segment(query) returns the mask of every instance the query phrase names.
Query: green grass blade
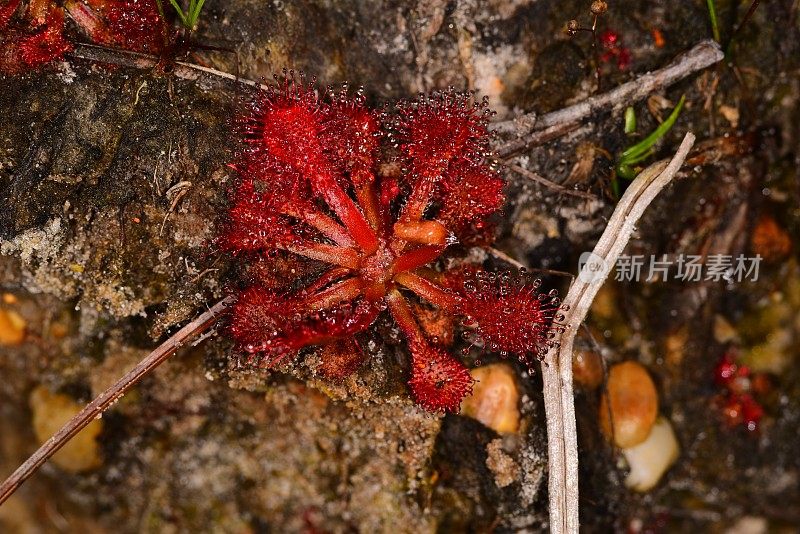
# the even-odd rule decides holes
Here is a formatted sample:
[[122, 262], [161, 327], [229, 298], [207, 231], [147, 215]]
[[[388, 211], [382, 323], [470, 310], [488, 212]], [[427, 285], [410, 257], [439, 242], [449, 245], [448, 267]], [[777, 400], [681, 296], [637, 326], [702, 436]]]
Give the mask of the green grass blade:
[[717, 43], [721, 43], [721, 40], [716, 10], [715, 0], [707, 0], [707, 2], [709, 17], [712, 29], [713, 38]]
[[635, 133], [636, 129], [636, 115], [633, 106], [628, 106], [625, 111], [624, 120], [624, 132], [627, 134], [631, 134]]
[[190, 19], [191, 29], [195, 29], [200, 13], [205, 2], [205, 0], [193, 0], [190, 4], [190, 9], [191, 7], [195, 8], [191, 11]]
[[680, 100], [667, 119], [660, 125], [649, 135], [644, 139], [635, 145], [631, 146], [622, 153], [620, 159], [620, 164], [628, 164], [651, 149], [653, 145], [669, 131], [676, 121], [679, 114], [685, 102], [685, 95], [683, 95]]
[[169, 0], [171, 4], [175, 10], [182, 24], [185, 26], [187, 25], [187, 17], [177, 0]]

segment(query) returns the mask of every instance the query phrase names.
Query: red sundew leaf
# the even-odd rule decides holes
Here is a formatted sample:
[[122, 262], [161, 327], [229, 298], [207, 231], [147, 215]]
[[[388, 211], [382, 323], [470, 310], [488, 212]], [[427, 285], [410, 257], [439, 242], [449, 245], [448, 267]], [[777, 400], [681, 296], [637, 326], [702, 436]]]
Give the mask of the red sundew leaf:
[[263, 154], [252, 154], [248, 156], [243, 156], [240, 161], [230, 166], [241, 176], [233, 197], [238, 201], [251, 201], [259, 203], [264, 209], [275, 213], [296, 212], [301, 207], [311, 202], [312, 195], [308, 181], [293, 169], [282, 165], [273, 159]]
[[441, 92], [434, 92], [415, 101], [398, 103], [397, 107], [398, 115], [393, 122], [394, 137], [409, 168], [406, 180], [413, 182], [423, 177], [436, 178], [455, 160], [463, 159], [476, 161], [483, 158], [488, 151], [489, 135], [486, 125], [488, 113], [485, 100], [480, 103], [474, 103], [471, 95], [448, 90]]
[[292, 244], [299, 243], [302, 239], [286, 218], [264, 207], [256, 201], [241, 201], [233, 206], [229, 213], [230, 221], [218, 239], [218, 244], [225, 250], [236, 252], [252, 252], [286, 247]]
[[24, 28], [9, 23], [16, 8], [12, 11], [10, 7], [0, 15], [4, 21], [0, 27], [6, 27], [3, 35], [0, 39], [0, 72], [8, 74], [16, 74], [34, 69], [61, 58], [64, 54], [72, 49], [72, 45], [63, 37], [64, 21], [64, 13], [62, 9], [54, 7], [47, 12], [43, 21], [36, 21], [37, 27], [34, 31], [30, 25]]
[[330, 160], [325, 148], [323, 123], [331, 106], [320, 100], [314, 92], [313, 85], [306, 85], [291, 74], [277, 85], [273, 85], [261, 93], [252, 106], [251, 115], [238, 122], [248, 144], [247, 157], [256, 160], [265, 157], [271, 158], [302, 176], [306, 180], [317, 199], [322, 200], [336, 215], [362, 250], [373, 251], [377, 248], [377, 239], [362, 210], [347, 194], [347, 179]]
[[263, 288], [253, 286], [243, 291], [233, 307], [229, 329], [232, 336], [243, 350], [249, 353], [264, 353], [271, 356], [282, 358], [304, 347], [329, 343], [336, 340], [353, 336], [369, 327], [380, 311], [363, 299], [359, 299], [319, 311], [307, 311], [300, 296], [283, 296]]
[[326, 106], [319, 99], [314, 91], [313, 85], [307, 85], [292, 74], [261, 93], [251, 105], [250, 113], [240, 121], [240, 127], [249, 145], [249, 154], [254, 157], [265, 155], [273, 158], [282, 165], [308, 177], [325, 171], [330, 172], [331, 164], [324, 155], [320, 140], [321, 124]]
[[163, 50], [167, 42], [167, 24], [162, 18], [155, 0], [118, 0], [108, 2], [106, 16], [111, 33], [116, 36], [116, 44], [126, 49], [151, 53], [157, 53]]
[[529, 355], [541, 357], [552, 344], [553, 321], [560, 304], [554, 293], [544, 294], [537, 292], [540, 282], [527, 280], [525, 276], [513, 277], [507, 273], [495, 274], [469, 267], [448, 274], [446, 281], [448, 287], [462, 297], [460, 311], [467, 319], [467, 323], [474, 326], [478, 335], [491, 350], [517, 355], [522, 362], [529, 363]]
[[445, 351], [425, 343], [409, 343], [412, 359], [411, 378], [408, 383], [414, 398], [418, 404], [431, 411], [446, 411], [455, 412], [459, 410], [461, 401], [471, 392], [474, 381], [467, 368], [456, 359]]
[[89, 0], [87, 4], [80, 0], [68, 0], [65, 5], [72, 18], [90, 38], [93, 42], [139, 52], [158, 54], [166, 48], [168, 41], [169, 24], [160, 16], [157, 0]]
[[19, 6], [21, 0], [8, 0], [4, 5], [0, 5], [0, 28], [3, 28], [7, 26], [11, 18]]
[[438, 195], [441, 206], [437, 219], [462, 241], [471, 242], [471, 238], [484, 237], [485, 232], [492, 227], [486, 220], [503, 206], [505, 199], [503, 192], [505, 181], [495, 172], [485, 165], [473, 163], [460, 163], [451, 166], [441, 183]]
[[329, 92], [332, 104], [324, 108], [321, 124], [320, 140], [325, 154], [342, 174], [346, 173], [355, 188], [374, 181], [374, 168], [380, 140], [381, 125], [375, 113], [364, 106], [364, 97], [359, 94], [350, 98], [344, 90], [337, 94]]

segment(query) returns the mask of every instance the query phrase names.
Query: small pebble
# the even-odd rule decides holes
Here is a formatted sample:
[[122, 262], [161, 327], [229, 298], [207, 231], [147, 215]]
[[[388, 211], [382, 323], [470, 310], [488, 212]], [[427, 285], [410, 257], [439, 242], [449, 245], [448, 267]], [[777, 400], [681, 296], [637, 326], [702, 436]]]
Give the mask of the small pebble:
[[518, 430], [520, 417], [518, 405], [520, 395], [514, 370], [509, 364], [497, 363], [476, 368], [470, 371], [475, 381], [472, 394], [463, 400], [461, 406], [461, 414], [475, 419], [499, 433], [513, 433]]
[[600, 426], [606, 437], [611, 438], [613, 429], [613, 441], [619, 448], [628, 448], [642, 443], [648, 436], [656, 420], [658, 409], [658, 395], [654, 384], [647, 370], [636, 361], [627, 361], [612, 366], [609, 372], [607, 386], [601, 400], [599, 412]]
[[791, 238], [785, 229], [770, 215], [763, 215], [758, 220], [751, 236], [751, 247], [754, 253], [763, 257], [766, 262], [776, 262], [784, 258], [791, 252], [792, 246]]
[[8, 310], [0, 308], [0, 345], [12, 346], [21, 344], [25, 338], [25, 333], [26, 325], [25, 321], [19, 314], [12, 310]]
[[573, 378], [575, 382], [587, 389], [595, 389], [602, 383], [604, 375], [603, 365], [601, 356], [595, 351], [574, 351], [572, 364]]
[[[39, 386], [32, 391], [29, 400], [29, 404], [33, 413], [33, 429], [40, 444], [44, 443], [65, 424], [68, 420], [79, 412], [84, 407], [67, 395], [51, 393], [45, 386]], [[73, 473], [83, 472], [100, 466], [102, 462], [98, 444], [96, 439], [101, 432], [103, 426], [102, 419], [96, 419], [91, 422], [62, 447], [51, 459], [54, 464], [66, 471]]]
[[655, 486], [664, 474], [679, 456], [679, 445], [669, 420], [659, 417], [646, 440], [635, 446], [621, 450], [628, 464], [630, 471], [625, 481], [626, 486], [638, 492], [647, 492]]
[[503, 440], [498, 438], [489, 442], [486, 448], [487, 454], [486, 465], [493, 474], [496, 486], [499, 488], [504, 488], [520, 479], [520, 467], [508, 453], [503, 450]]

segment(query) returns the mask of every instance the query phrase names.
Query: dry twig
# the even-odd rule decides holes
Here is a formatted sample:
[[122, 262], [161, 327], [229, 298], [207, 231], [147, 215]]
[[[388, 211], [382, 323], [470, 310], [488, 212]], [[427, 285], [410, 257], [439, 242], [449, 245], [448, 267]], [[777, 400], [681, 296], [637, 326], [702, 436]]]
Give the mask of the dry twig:
[[227, 297], [196, 318], [173, 335], [105, 391], [97, 397], [70, 420], [32, 455], [10, 476], [0, 486], [0, 504], [6, 501], [18, 488], [29, 477], [48, 459], [89, 423], [96, 418], [117, 401], [146, 375], [165, 361], [188, 341], [214, 324], [219, 317], [232, 302], [233, 297]]
[[[114, 49], [99, 45], [85, 44], [77, 44], [72, 52], [68, 53], [68, 57], [83, 59], [98, 63], [105, 63], [145, 70], [156, 68], [159, 64], [159, 58], [147, 54], [119, 49]], [[264, 89], [266, 86], [258, 82], [207, 67], [183, 61], [175, 61], [172, 65], [171, 74], [179, 78], [203, 83], [211, 87], [220, 88], [226, 88], [241, 86]]]
[[503, 159], [550, 139], [554, 133], [561, 132], [565, 133], [578, 127], [580, 123], [599, 110], [616, 111], [646, 97], [651, 93], [685, 78], [723, 59], [724, 55], [717, 43], [712, 40], [704, 40], [663, 68], [643, 75], [608, 92], [591, 97], [571, 106], [537, 117], [530, 115], [524, 115], [518, 118], [493, 124], [491, 128], [500, 133], [514, 133], [516, 138], [500, 146], [496, 152], [498, 157]]
[[[558, 345], [549, 351], [542, 367], [544, 398], [547, 422], [550, 513], [551, 533], [577, 533], [579, 521], [578, 466], [577, 438], [572, 379], [572, 355], [574, 338], [595, 297], [629, 240], [639, 219], [652, 201], [678, 172], [694, 142], [695, 135], [687, 133], [672, 161], [663, 160], [648, 167], [631, 183], [616, 208], [592, 253], [592, 258], [584, 267], [564, 299], [566, 328]], [[602, 271], [591, 271], [591, 265], [604, 267]]]
[[568, 195], [591, 200], [598, 200], [598, 197], [590, 193], [562, 186], [545, 178], [534, 172], [517, 165], [512, 164], [507, 166], [515, 172], [530, 180], [541, 184], [554, 191]]

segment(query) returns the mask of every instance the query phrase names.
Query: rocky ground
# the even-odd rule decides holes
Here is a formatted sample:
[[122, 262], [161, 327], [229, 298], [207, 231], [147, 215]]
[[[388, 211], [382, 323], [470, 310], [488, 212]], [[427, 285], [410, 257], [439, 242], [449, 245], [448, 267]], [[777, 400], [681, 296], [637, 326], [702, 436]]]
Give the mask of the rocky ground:
[[[800, 31], [797, 1], [781, 0], [762, 4], [729, 44], [725, 61], [635, 104], [637, 132], [628, 138], [621, 113], [597, 113], [579, 129], [502, 163], [510, 187], [497, 248], [531, 267], [576, 273], [579, 254], [592, 248], [614, 207], [613, 170], [617, 154], [655, 128], [685, 93], [686, 107], [656, 152], [668, 156], [686, 131], [693, 131], [707, 150], [648, 210], [626, 254], [762, 255], [758, 281], [610, 281], [601, 293], [577, 342], [583, 353], [604, 363], [579, 381], [577, 403], [581, 469], [581, 521], [587, 531], [793, 531], [800, 522], [800, 459], [797, 454], [800, 385], [800, 267], [797, 256], [800, 144]], [[405, 388], [407, 357], [389, 318], [372, 327], [367, 363], [341, 384], [321, 379], [314, 352], [273, 372], [241, 368], [231, 343], [219, 334], [183, 352], [143, 381], [0, 508], [0, 530], [12, 532], [330, 532], [537, 531], [547, 527], [546, 441], [540, 377], [511, 362], [512, 413], [520, 419], [512, 430], [464, 416], [430, 414], [411, 403]], [[69, 415], [116, 379], [181, 324], [224, 295], [236, 268], [210, 245], [225, 210], [232, 175], [226, 165], [234, 146], [229, 125], [250, 91], [241, 87], [200, 83], [155, 70], [103, 64], [73, 56], [41, 71], [0, 80], [0, 477], [9, 473]], [[712, 34], [705, 2], [651, 3], [612, 1], [598, 23], [598, 36], [609, 29], [619, 36], [615, 49], [593, 48], [591, 32], [564, 33], [568, 18], [590, 26], [589, 1], [520, 0], [404, 2], [208, 0], [197, 35], [200, 42], [231, 50], [195, 53], [191, 60], [233, 74], [256, 80], [293, 67], [325, 83], [360, 85], [375, 106], [437, 87], [469, 88], [487, 96], [498, 120], [551, 111], [610, 89], [668, 61]], [[654, 381], [659, 413], [675, 432], [678, 450], [674, 464], [643, 491], [625, 485], [633, 464], [629, 453], [609, 444], [597, 425], [604, 370], [625, 359], [641, 362]], [[750, 4], [718, 1], [722, 43], [727, 45]], [[730, 403], [744, 392], [756, 401], [764, 414], [751, 430]], [[513, 164], [587, 195], [566, 194], [520, 176]], [[718, 367], [725, 354], [748, 373], [735, 382], [719, 381]], [[550, 274], [544, 284], [565, 290], [569, 279]], [[654, 457], [671, 455], [675, 446], [658, 445]], [[500, 360], [483, 354], [480, 366]]]

